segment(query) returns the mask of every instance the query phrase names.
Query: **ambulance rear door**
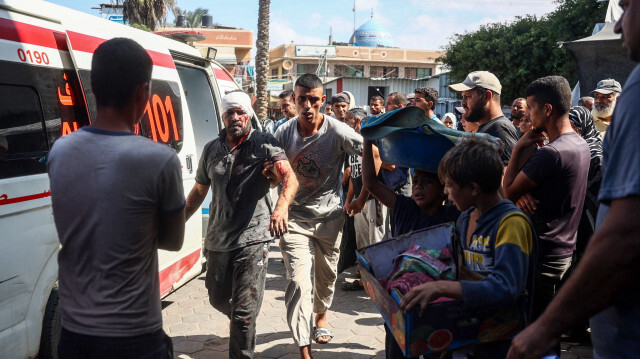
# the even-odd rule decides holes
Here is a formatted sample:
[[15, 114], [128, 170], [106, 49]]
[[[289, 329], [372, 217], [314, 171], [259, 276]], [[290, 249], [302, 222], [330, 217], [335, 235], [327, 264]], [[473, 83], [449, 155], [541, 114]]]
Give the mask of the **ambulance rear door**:
[[85, 103], [67, 45], [66, 34], [58, 19], [45, 16], [30, 2], [2, 0], [0, 4], [0, 234], [0, 354], [1, 358], [23, 358], [37, 356], [39, 348], [45, 308], [57, 280], [57, 257], [59, 242], [52, 215], [49, 180], [46, 171], [47, 155], [56, 139], [82, 126], [89, 124]]
[[[68, 36], [70, 50], [83, 88], [91, 118], [95, 117], [96, 107], [90, 80], [92, 56], [96, 48], [102, 43], [114, 37], [123, 37], [133, 39], [143, 47], [151, 57], [153, 64], [151, 88], [151, 96], [139, 125], [135, 132], [152, 140], [169, 146], [175, 150], [182, 165], [183, 188], [186, 196], [195, 183], [196, 150], [191, 118], [183, 86], [170, 50], [175, 50], [200, 56], [196, 50], [184, 44], [147, 32], [85, 14], [78, 13], [71, 17], [62, 18], [62, 24], [65, 28]], [[158, 250], [159, 262], [160, 295], [164, 296], [202, 271], [202, 235], [201, 216], [198, 212], [186, 225], [183, 248], [177, 252]]]

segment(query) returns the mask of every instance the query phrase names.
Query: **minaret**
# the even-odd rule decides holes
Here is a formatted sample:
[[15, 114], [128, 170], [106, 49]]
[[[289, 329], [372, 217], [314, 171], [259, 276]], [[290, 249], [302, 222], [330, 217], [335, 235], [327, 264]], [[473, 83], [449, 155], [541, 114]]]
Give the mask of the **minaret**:
[[355, 35], [356, 27], [356, 0], [354, 0], [353, 11], [354, 18], [353, 23], [353, 32]]

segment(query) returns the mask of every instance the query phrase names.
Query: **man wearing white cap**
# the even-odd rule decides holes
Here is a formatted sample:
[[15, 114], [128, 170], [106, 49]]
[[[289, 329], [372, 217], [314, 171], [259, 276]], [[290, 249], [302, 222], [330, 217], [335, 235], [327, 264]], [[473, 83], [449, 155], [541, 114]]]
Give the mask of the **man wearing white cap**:
[[592, 113], [594, 120], [594, 124], [604, 140], [604, 138], [616, 105], [617, 99], [622, 90], [620, 83], [613, 79], [605, 79], [598, 82], [596, 89], [591, 92], [594, 98], [594, 103]]
[[513, 148], [518, 139], [518, 135], [515, 127], [504, 115], [502, 111], [500, 101], [501, 85], [497, 77], [493, 74], [487, 71], [475, 71], [468, 74], [465, 80], [461, 83], [449, 85], [449, 90], [462, 94], [462, 105], [466, 114], [465, 120], [474, 123], [478, 123], [479, 127], [477, 132], [485, 133], [498, 138], [502, 141], [503, 147], [501, 158], [505, 166], [508, 164], [511, 154]]
[[[252, 358], [255, 347], [255, 324], [261, 305], [266, 277], [270, 235], [279, 235], [287, 231], [288, 210], [291, 200], [297, 191], [298, 183], [285, 154], [278, 142], [271, 134], [253, 130], [250, 121], [253, 113], [249, 96], [245, 92], [237, 91], [227, 94], [222, 101], [222, 116], [225, 127], [218, 137], [206, 145], [201, 156], [195, 180], [195, 184], [188, 197], [185, 211], [188, 218], [198, 210], [210, 187], [212, 191], [209, 222], [205, 240], [205, 254], [208, 262], [205, 284], [209, 293], [209, 300], [212, 306], [230, 318], [229, 358]], [[266, 160], [274, 162], [273, 174], [284, 185], [274, 211], [269, 192], [270, 184], [268, 179], [262, 175], [263, 164]]]

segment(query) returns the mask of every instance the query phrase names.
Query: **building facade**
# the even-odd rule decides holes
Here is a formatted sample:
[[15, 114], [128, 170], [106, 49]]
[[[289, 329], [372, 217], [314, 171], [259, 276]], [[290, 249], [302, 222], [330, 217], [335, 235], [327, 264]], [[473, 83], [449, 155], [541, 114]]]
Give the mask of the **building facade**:
[[438, 60], [444, 53], [440, 51], [396, 48], [390, 33], [378, 22], [372, 19], [357, 28], [348, 43], [334, 43], [330, 37], [328, 45], [283, 44], [274, 48], [270, 51], [270, 79], [287, 79], [294, 80], [303, 73], [316, 73], [326, 79], [342, 77], [369, 78], [380, 78], [421, 79], [440, 73]]

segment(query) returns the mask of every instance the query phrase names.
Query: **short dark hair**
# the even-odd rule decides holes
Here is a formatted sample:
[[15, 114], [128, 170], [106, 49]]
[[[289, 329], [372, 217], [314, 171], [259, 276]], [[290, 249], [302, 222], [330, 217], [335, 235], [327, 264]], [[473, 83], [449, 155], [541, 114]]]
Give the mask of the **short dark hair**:
[[430, 109], [434, 110], [439, 98], [439, 95], [437, 90], [431, 87], [422, 87], [414, 90], [414, 93], [418, 93], [423, 94], [426, 100], [432, 102], [432, 108]]
[[384, 100], [381, 96], [379, 96], [375, 95], [377, 96], [372, 96], [369, 101], [370, 104], [373, 101], [378, 101], [382, 103], [384, 106], [385, 101]]
[[150, 82], [153, 67], [153, 63], [151, 58], [143, 47], [133, 40], [125, 38], [114, 38], [101, 44], [95, 51], [92, 58], [91, 71], [91, 87], [96, 99], [97, 107], [107, 107], [124, 108], [130, 103], [135, 90], [139, 85]]
[[347, 111], [348, 114], [352, 114], [353, 117], [360, 120], [364, 120], [367, 116], [367, 114], [365, 110], [361, 108], [354, 108]]
[[294, 91], [290, 90], [285, 90], [281, 92], [278, 97], [281, 99], [292, 99], [290, 98], [294, 95]]
[[406, 95], [402, 92], [392, 92], [387, 98], [387, 103], [392, 98], [391, 102], [396, 104], [399, 105], [401, 104], [402, 106], [406, 105], [407, 101], [407, 99]]
[[559, 116], [567, 114], [571, 107], [571, 88], [567, 80], [561, 76], [546, 76], [533, 81], [527, 88], [525, 92], [525, 97], [533, 96], [535, 102], [541, 105], [549, 103]]
[[521, 97], [519, 98], [514, 99], [514, 102], [513, 100], [512, 104], [518, 102], [522, 101], [526, 102], [526, 99]]
[[490, 91], [492, 93], [494, 101], [498, 101], [496, 102], [500, 103], [500, 94], [492, 90], [477, 86], [478, 87], [473, 88], [473, 89], [479, 96], [483, 96], [487, 91]]
[[298, 87], [298, 86], [309, 90], [312, 89], [319, 88], [323, 88], [323, 85], [321, 80], [317, 75], [309, 73], [305, 73], [298, 78], [295, 83], [295, 86]]
[[483, 193], [489, 193], [497, 191], [501, 184], [503, 172], [503, 165], [497, 147], [494, 142], [487, 138], [483, 138], [471, 137], [460, 142], [445, 154], [439, 165], [438, 172], [440, 179], [443, 183], [448, 178], [460, 187], [465, 187], [473, 183], [477, 183]]

